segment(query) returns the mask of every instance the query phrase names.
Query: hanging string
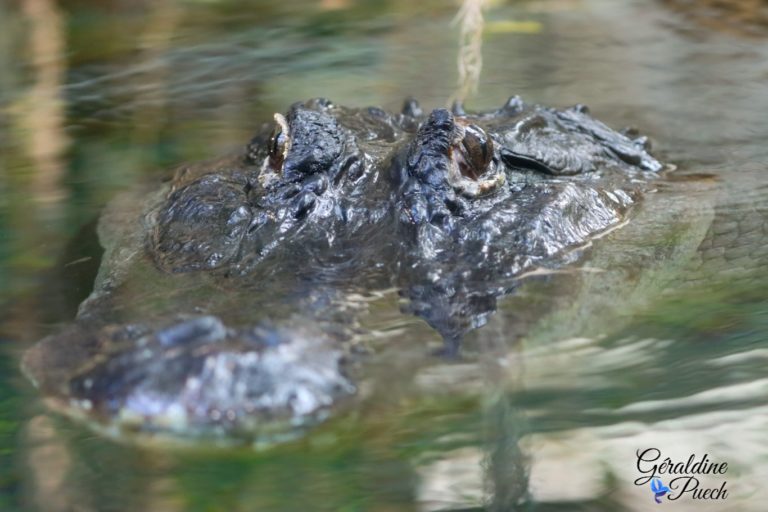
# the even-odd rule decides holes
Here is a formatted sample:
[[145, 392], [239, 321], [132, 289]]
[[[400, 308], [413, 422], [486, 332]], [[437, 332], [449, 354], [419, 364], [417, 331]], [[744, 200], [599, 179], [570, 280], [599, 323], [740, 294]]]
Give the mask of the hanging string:
[[482, 38], [484, 26], [483, 11], [489, 0], [463, 0], [460, 8], [452, 23], [454, 25], [459, 25], [459, 47], [457, 63], [458, 67], [458, 81], [456, 90], [450, 99], [449, 103], [464, 102], [469, 95], [477, 92], [482, 66]]

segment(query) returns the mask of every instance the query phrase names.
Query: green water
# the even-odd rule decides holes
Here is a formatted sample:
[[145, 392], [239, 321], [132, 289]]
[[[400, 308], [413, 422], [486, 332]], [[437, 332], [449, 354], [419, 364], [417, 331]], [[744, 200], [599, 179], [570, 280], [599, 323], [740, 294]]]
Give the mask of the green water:
[[456, 85], [457, 30], [450, 24], [457, 7], [452, 2], [354, 1], [172, 1], [151, 3], [21, 0], [0, 3], [0, 416], [0, 511], [213, 511], [642, 510], [655, 510], [650, 489], [636, 486], [635, 452], [653, 445], [677, 461], [704, 454], [730, 465], [725, 479], [711, 478], [712, 487], [726, 479], [730, 494], [726, 501], [664, 503], [680, 510], [764, 511], [768, 470], [768, 251], [768, 145], [768, 38], [741, 35], [737, 27], [721, 32], [658, 1], [554, 0], [497, 2], [488, 12], [479, 92], [468, 101], [468, 108], [493, 108], [515, 93], [529, 101], [561, 106], [583, 102], [612, 126], [635, 125], [654, 139], [658, 153], [679, 166], [680, 180], [660, 186], [629, 225], [596, 243], [586, 270], [572, 280], [585, 290], [544, 318], [521, 342], [514, 343], [517, 322], [556, 300], [553, 290], [533, 286], [504, 301], [488, 326], [469, 336], [465, 361], [421, 363], [438, 336], [385, 300], [366, 319], [383, 357], [371, 367], [372, 381], [386, 381], [396, 362], [398, 379], [372, 391], [368, 399], [300, 440], [270, 449], [167, 448], [112, 441], [49, 411], [17, 369], [21, 352], [72, 319], [93, 278], [100, 256], [92, 225], [102, 207], [121, 190], [166, 176], [165, 169], [177, 163], [216, 156], [244, 144], [260, 124], [295, 101], [320, 95], [346, 105], [397, 109], [405, 96], [416, 96], [427, 109], [445, 105]]

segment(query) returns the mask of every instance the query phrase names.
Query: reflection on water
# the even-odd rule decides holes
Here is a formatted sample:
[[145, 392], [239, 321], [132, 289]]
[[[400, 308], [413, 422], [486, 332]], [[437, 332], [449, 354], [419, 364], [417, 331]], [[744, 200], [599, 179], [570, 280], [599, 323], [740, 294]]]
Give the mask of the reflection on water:
[[13, 108], [18, 124], [18, 130], [25, 142], [25, 151], [30, 157], [35, 180], [31, 188], [37, 199], [47, 201], [60, 200], [62, 193], [60, 189], [62, 175], [64, 170], [61, 158], [67, 144], [67, 137], [64, 132], [64, 113], [61, 95], [64, 78], [64, 55], [65, 47], [62, 16], [54, 2], [43, 0], [27, 0], [22, 3], [23, 12], [29, 23], [29, 62], [34, 70], [32, 86]]
[[[427, 107], [443, 106], [454, 90], [457, 33], [447, 29], [456, 9], [445, 2], [258, 2], [154, 2], [146, 4], [28, 1], [0, 5], [0, 297], [4, 306], [0, 331], [0, 510], [480, 510], [516, 510], [526, 504], [535, 510], [646, 510], [653, 506], [650, 489], [636, 485], [635, 451], [653, 445], [675, 461], [693, 454], [727, 462], [728, 503], [679, 501], [677, 510], [763, 510], [768, 463], [765, 362], [768, 358], [766, 167], [768, 44], [755, 35], [756, 24], [737, 13], [750, 2], [736, 2], [727, 24], [750, 30], [727, 30], [701, 21], [704, 11], [679, 11], [697, 2], [564, 0], [499, 3], [485, 13], [489, 24], [499, 29], [485, 33], [480, 93], [468, 106], [493, 107], [515, 92], [532, 101], [560, 105], [582, 102], [616, 127], [632, 123], [653, 136], [660, 152], [679, 165], [678, 179], [661, 184], [626, 227], [593, 244], [582, 267], [533, 279], [502, 304], [488, 326], [469, 336], [465, 359], [451, 364], [423, 357], [437, 336], [417, 320], [400, 314], [395, 293], [377, 299], [365, 321], [370, 344], [377, 351], [369, 397], [361, 409], [322, 426], [305, 439], [263, 452], [152, 449], [111, 442], [48, 412], [15, 370], [20, 349], [70, 320], [92, 277], [98, 254], [87, 226], [116, 191], [160, 177], [172, 163], [214, 156], [244, 143], [263, 120], [298, 99], [325, 95], [342, 104], [397, 107], [405, 95], [415, 95]], [[541, 31], [516, 30], [534, 23]]]
[[768, 5], [762, 0], [732, 0], [728, 2], [723, 2], [716, 0], [699, 0], [697, 9], [691, 9], [691, 2], [684, 0], [663, 0], [670, 8], [679, 12], [705, 27], [715, 30], [723, 31], [746, 37], [765, 38], [768, 27]]

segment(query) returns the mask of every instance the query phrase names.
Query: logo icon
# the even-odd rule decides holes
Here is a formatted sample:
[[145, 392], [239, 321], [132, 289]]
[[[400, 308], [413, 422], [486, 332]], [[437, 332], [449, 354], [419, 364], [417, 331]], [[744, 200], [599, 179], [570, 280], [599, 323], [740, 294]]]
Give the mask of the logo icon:
[[662, 504], [661, 498], [671, 491], [668, 486], [664, 485], [661, 479], [657, 477], [651, 479], [650, 485], [651, 489], [654, 494], [654, 498], [657, 504]]

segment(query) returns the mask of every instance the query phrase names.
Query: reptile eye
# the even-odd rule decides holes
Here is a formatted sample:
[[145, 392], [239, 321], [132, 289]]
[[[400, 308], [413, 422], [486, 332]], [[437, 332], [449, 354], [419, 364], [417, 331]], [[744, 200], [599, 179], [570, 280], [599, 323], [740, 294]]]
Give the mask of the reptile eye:
[[283, 116], [276, 113], [274, 117], [276, 124], [270, 136], [268, 143], [269, 164], [272, 169], [277, 170], [281, 170], [289, 148], [290, 142], [287, 122]]
[[276, 126], [272, 133], [269, 137], [269, 156], [273, 157], [279, 156], [283, 157], [283, 150], [285, 147], [285, 133], [284, 135], [283, 130], [280, 126]]
[[493, 155], [493, 144], [491, 138], [478, 126], [473, 124], [465, 125], [464, 136], [458, 149], [458, 157], [459, 168], [463, 176], [475, 180], [481, 177], [487, 170], [491, 162]]

